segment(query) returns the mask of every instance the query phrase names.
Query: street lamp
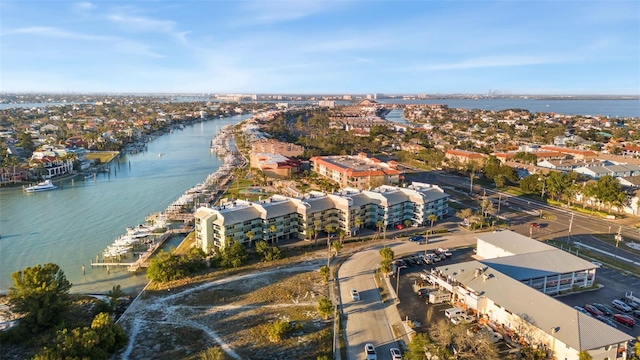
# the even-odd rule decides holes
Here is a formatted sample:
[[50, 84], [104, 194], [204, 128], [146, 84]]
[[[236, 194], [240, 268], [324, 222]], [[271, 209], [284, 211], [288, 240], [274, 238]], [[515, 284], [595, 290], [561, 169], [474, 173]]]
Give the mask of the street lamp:
[[542, 200], [544, 200], [545, 188], [546, 182], [544, 178], [543, 177], [539, 177], [538, 180], [541, 181], [542, 181], [542, 187], [541, 196]]

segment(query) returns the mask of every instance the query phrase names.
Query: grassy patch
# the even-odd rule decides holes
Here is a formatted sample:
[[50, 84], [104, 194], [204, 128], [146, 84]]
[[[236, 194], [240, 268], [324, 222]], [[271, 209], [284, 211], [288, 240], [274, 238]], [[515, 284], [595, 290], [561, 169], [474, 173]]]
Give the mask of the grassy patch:
[[[614, 246], [616, 245], [615, 234], [592, 234], [592, 236], [598, 239]], [[627, 251], [635, 254], [640, 255], [640, 251], [624, 245], [624, 238], [623, 236], [623, 240], [617, 245]]]
[[87, 152], [86, 156], [87, 160], [99, 160], [102, 164], [107, 163], [117, 156], [120, 153], [116, 151], [105, 151], [97, 152], [93, 151], [91, 152]]

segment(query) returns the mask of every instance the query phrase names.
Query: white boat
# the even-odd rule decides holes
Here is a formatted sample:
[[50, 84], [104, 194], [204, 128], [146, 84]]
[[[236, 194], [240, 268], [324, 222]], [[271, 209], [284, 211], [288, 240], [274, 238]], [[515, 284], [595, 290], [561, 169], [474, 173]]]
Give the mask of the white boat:
[[27, 192], [36, 192], [52, 190], [58, 188], [50, 181], [52, 180], [44, 180], [46, 181], [36, 184], [36, 185], [25, 188], [26, 193]]

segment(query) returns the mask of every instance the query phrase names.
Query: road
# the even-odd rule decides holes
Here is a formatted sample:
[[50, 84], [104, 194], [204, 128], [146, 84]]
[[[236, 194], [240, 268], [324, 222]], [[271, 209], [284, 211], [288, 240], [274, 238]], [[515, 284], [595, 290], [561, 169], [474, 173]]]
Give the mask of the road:
[[[538, 211], [552, 214], [555, 218], [554, 220], [544, 220], [549, 226], [541, 229], [518, 229], [523, 233], [529, 233], [533, 238], [562, 240], [583, 243], [640, 264], [640, 256], [625, 249], [624, 241], [640, 242], [640, 231], [632, 227], [618, 224], [616, 222], [552, 206], [489, 189], [483, 189], [487, 196], [500, 203], [500, 214], [515, 221], [517, 223], [528, 225], [527, 220], [532, 221], [530, 216], [524, 217], [520, 220], [514, 212], [529, 212], [533, 214]], [[436, 173], [435, 177], [430, 174], [437, 184], [447, 186], [455, 186], [465, 189], [469, 188], [469, 179], [462, 177], [445, 173]], [[618, 248], [613, 245], [600, 240], [590, 235], [596, 233], [617, 233], [619, 230], [623, 240]], [[571, 234], [568, 233], [571, 226]], [[421, 176], [426, 178], [426, 174]]]
[[[364, 344], [372, 342], [376, 348], [379, 360], [390, 359], [389, 348], [399, 346], [390, 326], [397, 325], [402, 329], [400, 316], [396, 305], [391, 302], [383, 304], [374, 279], [374, 271], [379, 265], [381, 258], [378, 252], [383, 245], [357, 251], [341, 265], [338, 272], [341, 306], [342, 311], [345, 316], [345, 327], [347, 342], [348, 359], [352, 360], [364, 358]], [[426, 249], [434, 249], [441, 246], [451, 248], [475, 245], [476, 241], [474, 234], [464, 234], [445, 237], [433, 237], [429, 245], [419, 245], [415, 243], [390, 240], [388, 246], [392, 248], [397, 257], [405, 254], [422, 252]], [[360, 296], [360, 301], [352, 301], [349, 291], [354, 288], [358, 289]]]

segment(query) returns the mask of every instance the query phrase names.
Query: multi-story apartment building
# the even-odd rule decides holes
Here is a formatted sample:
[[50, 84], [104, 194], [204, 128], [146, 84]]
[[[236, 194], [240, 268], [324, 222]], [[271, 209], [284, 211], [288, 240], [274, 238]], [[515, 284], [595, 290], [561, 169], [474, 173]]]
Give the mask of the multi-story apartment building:
[[375, 158], [368, 158], [365, 153], [360, 153], [355, 156], [346, 155], [334, 156], [324, 156], [312, 157], [310, 160], [313, 165], [312, 169], [317, 174], [335, 181], [342, 187], [351, 187], [359, 189], [365, 189], [374, 188], [380, 185], [398, 184], [402, 179], [402, 173], [396, 168], [396, 164], [392, 162], [388, 163], [382, 162]]
[[310, 238], [310, 228], [316, 233], [325, 232], [327, 228], [340, 229], [347, 235], [356, 235], [361, 228], [366, 227], [375, 229], [380, 221], [385, 228], [408, 222], [415, 226], [427, 225], [431, 214], [440, 219], [448, 212], [448, 195], [438, 186], [421, 183], [414, 183], [406, 187], [382, 186], [376, 189], [367, 191], [350, 188], [334, 193], [311, 192], [299, 198], [293, 198], [276, 195], [268, 199], [256, 202], [250, 202], [239, 200], [213, 208], [202, 207], [196, 211], [195, 216], [197, 245], [207, 252], [215, 248], [224, 248], [230, 240], [246, 243], [250, 241], [263, 240], [275, 242], [281, 239], [297, 238], [302, 239]]
[[260, 153], [264, 153], [279, 154], [288, 157], [294, 157], [301, 156], [304, 152], [304, 147], [296, 144], [278, 141], [273, 139], [265, 139], [261, 140], [252, 142], [251, 147], [252, 147], [251, 152], [253, 154]]

